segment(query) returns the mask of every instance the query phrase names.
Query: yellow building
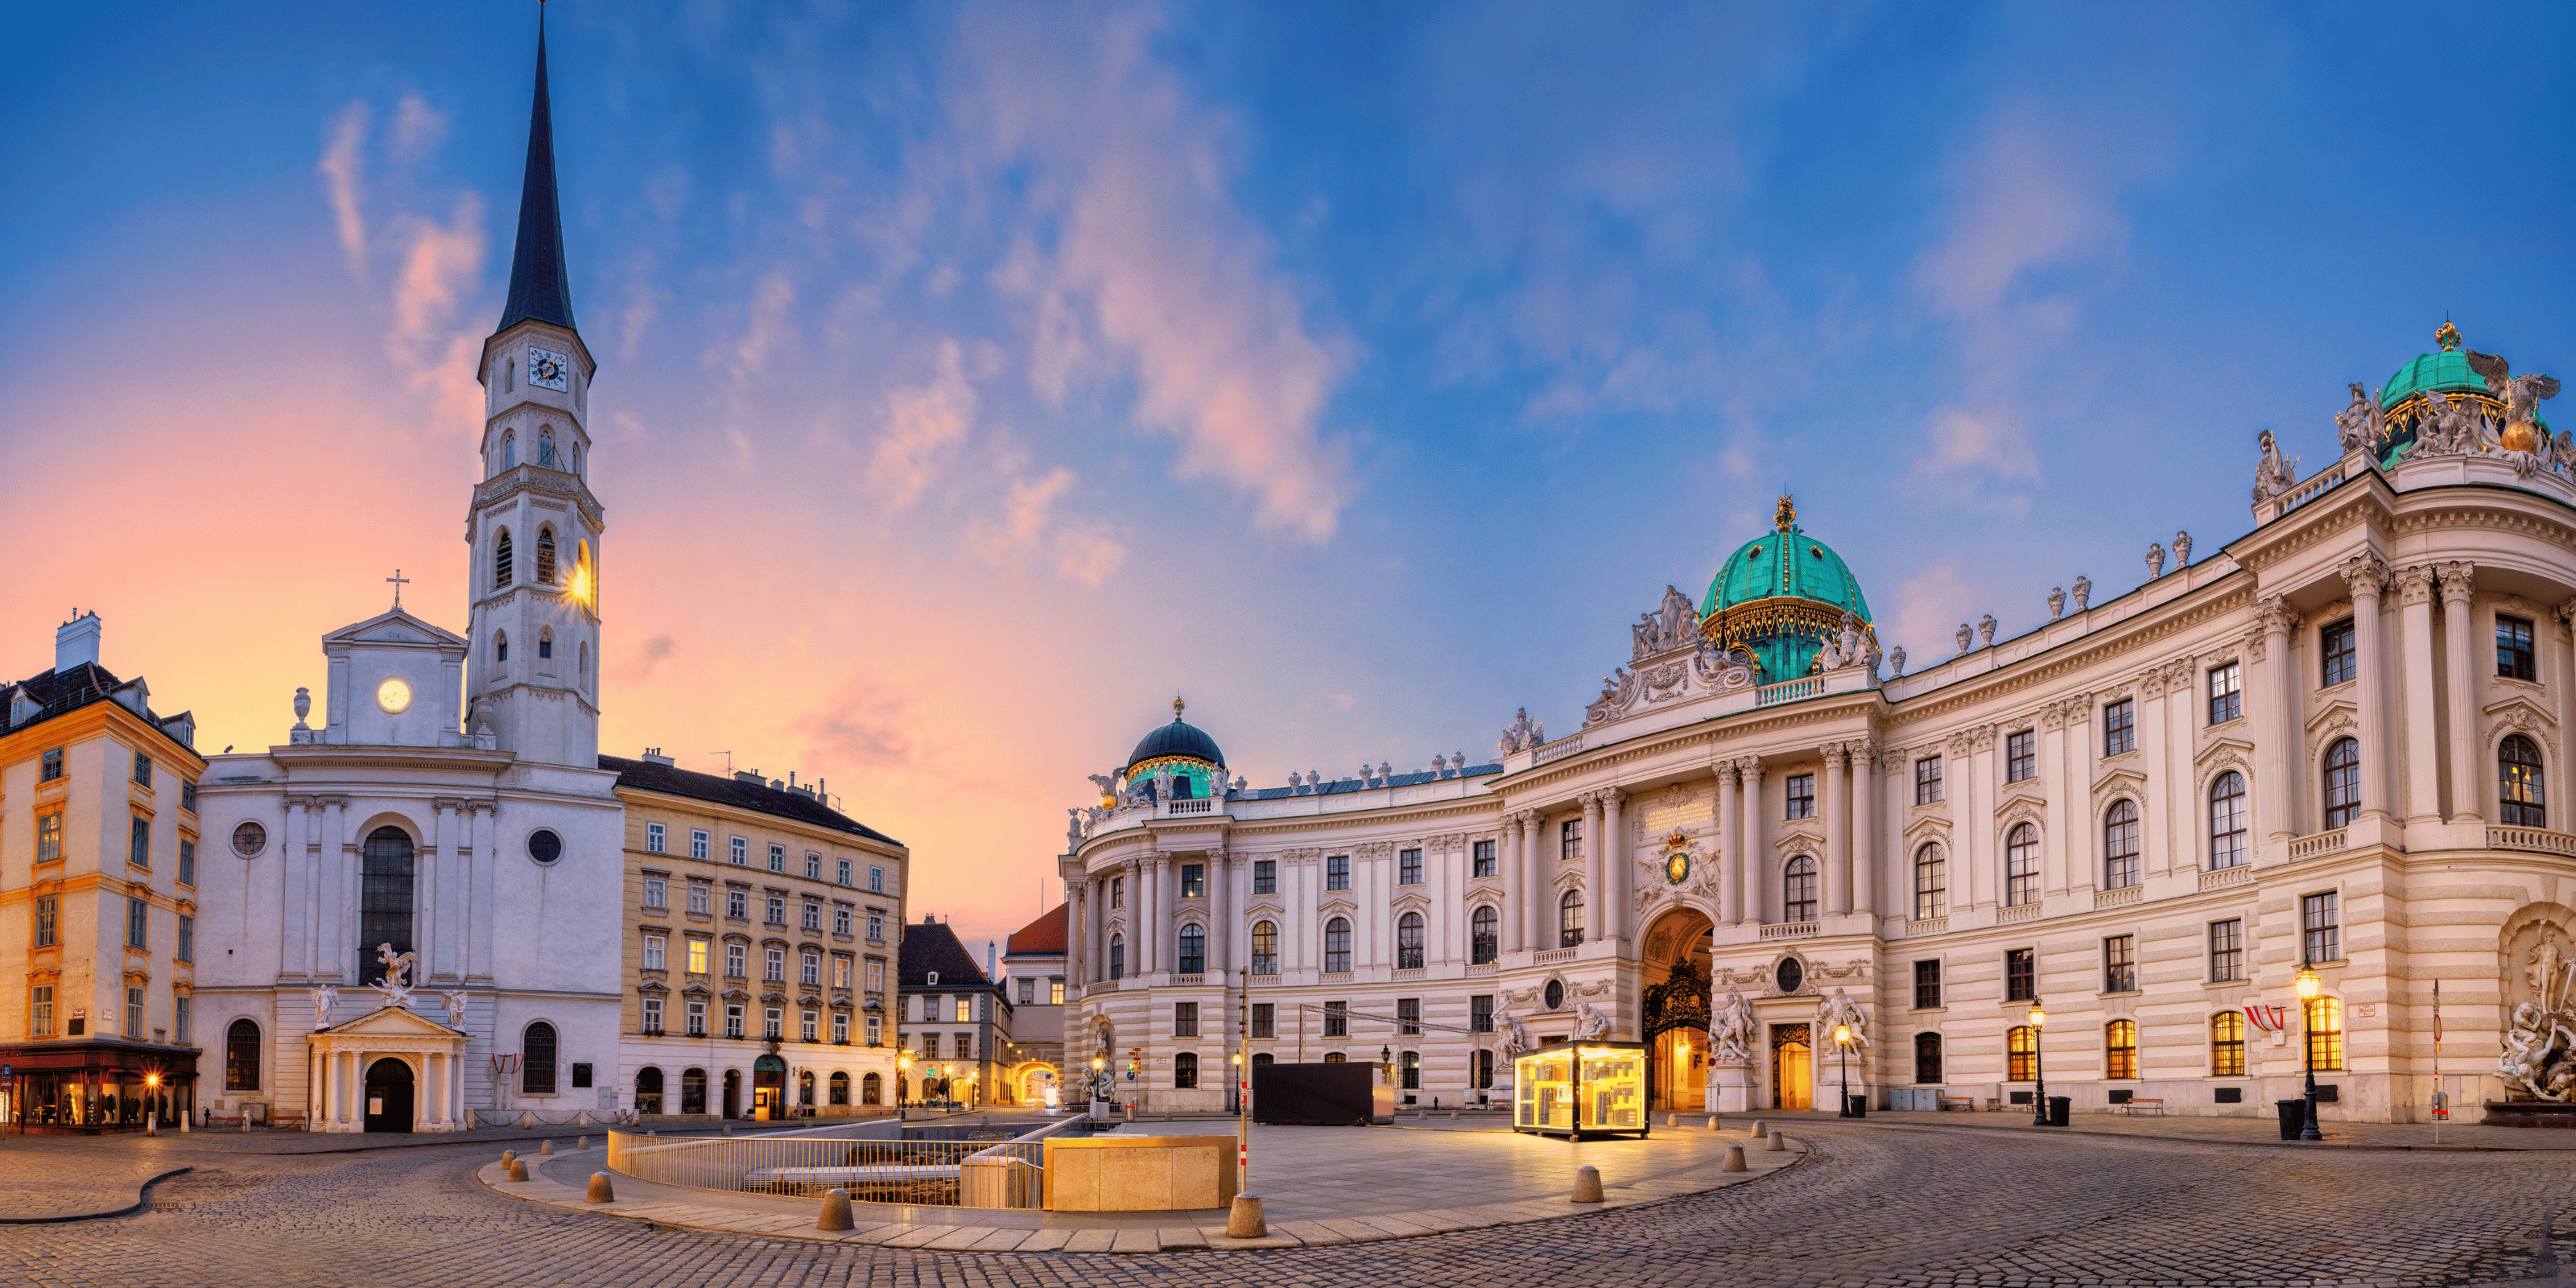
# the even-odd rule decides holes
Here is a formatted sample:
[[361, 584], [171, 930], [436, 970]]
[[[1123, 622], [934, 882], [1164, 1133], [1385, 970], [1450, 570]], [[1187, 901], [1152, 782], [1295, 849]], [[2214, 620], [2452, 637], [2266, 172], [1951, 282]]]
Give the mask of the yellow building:
[[640, 761], [601, 756], [600, 767], [614, 770], [627, 821], [625, 898], [633, 920], [623, 948], [627, 979], [620, 1072], [639, 1115], [744, 1117], [841, 1116], [892, 1111], [897, 1068], [887, 999], [903, 931], [908, 852], [903, 845], [844, 815], [821, 783], [797, 785], [745, 770], [729, 777], [677, 769], [671, 759], [649, 749]]
[[197, 1065], [191, 994], [196, 906], [197, 783], [207, 764], [193, 749], [193, 717], [154, 715], [143, 679], [122, 680], [98, 666], [100, 621], [94, 613], [77, 616], [58, 631], [56, 665], [40, 675], [0, 688], [0, 969], [20, 984], [0, 991], [1, 1120], [24, 1129], [80, 1131], [142, 1128], [148, 1108], [168, 1123], [192, 1108]]

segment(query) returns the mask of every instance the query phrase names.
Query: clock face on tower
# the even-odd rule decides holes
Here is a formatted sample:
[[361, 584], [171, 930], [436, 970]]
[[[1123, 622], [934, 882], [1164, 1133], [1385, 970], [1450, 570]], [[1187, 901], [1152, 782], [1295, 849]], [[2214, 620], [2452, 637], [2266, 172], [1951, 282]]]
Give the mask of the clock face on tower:
[[566, 355], [537, 347], [531, 347], [528, 352], [528, 371], [531, 384], [559, 391], [566, 389], [570, 362]]
[[412, 694], [407, 682], [398, 678], [389, 678], [380, 685], [376, 694], [376, 699], [381, 709], [389, 714], [399, 714], [407, 709], [412, 699]]

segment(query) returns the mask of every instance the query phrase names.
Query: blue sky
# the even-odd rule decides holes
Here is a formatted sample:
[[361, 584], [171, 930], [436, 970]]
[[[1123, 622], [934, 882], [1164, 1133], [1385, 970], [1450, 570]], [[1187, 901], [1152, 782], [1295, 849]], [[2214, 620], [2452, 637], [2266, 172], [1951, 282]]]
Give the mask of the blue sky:
[[[1568, 730], [1667, 581], [1697, 596], [1719, 557], [1763, 529], [1781, 487], [1862, 579], [1885, 639], [1937, 657], [1957, 621], [2038, 622], [2047, 590], [2087, 572], [2107, 598], [2144, 578], [2143, 549], [2188, 527], [2204, 553], [2242, 533], [2258, 428], [2319, 465], [2348, 380], [2378, 385], [2448, 317], [2521, 370], [2573, 371], [2569, 10], [2561, 6], [673, 5], [557, 0], [550, 15], [558, 144], [577, 317], [600, 362], [594, 484], [606, 503], [607, 745], [815, 774], [925, 857], [923, 896], [971, 935], [1024, 920], [1063, 814], [1179, 692], [1253, 780], [1487, 748], [1516, 705]], [[108, 612], [108, 663], [200, 713], [212, 745], [276, 742], [293, 685], [320, 682], [315, 635], [376, 610], [392, 566], [417, 578], [408, 602], [462, 625], [460, 519], [476, 427], [469, 358], [499, 313], [524, 145], [534, 4], [60, 5], [25, 11], [0, 99], [0, 497], [11, 509], [0, 672], [42, 670], [47, 632], [75, 604]]]

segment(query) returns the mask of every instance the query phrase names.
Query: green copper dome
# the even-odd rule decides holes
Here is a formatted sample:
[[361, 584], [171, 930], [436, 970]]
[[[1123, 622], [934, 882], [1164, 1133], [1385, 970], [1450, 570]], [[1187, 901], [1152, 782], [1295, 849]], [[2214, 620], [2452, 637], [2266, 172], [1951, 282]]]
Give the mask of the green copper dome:
[[1838, 553], [1797, 526], [1794, 503], [1784, 495], [1780, 502], [1774, 531], [1738, 546], [1717, 571], [1701, 604], [1702, 634], [1723, 647], [1742, 647], [1753, 655], [1765, 684], [1806, 675], [1820, 644], [1838, 630], [1843, 613], [1851, 613], [1874, 641], [1870, 612], [1860, 585]]
[[2399, 369], [2379, 392], [2379, 401], [2384, 410], [2426, 389], [2438, 390], [2446, 394], [2461, 392], [2488, 393], [2484, 379], [2469, 367], [2465, 352], [2446, 350], [2417, 356]]
[[[2380, 451], [2382, 468], [2392, 468], [2410, 454], [2416, 440], [2418, 427], [2426, 411], [2422, 394], [2435, 390], [2450, 398], [2467, 400], [2473, 410], [2501, 425], [2505, 419], [2505, 407], [2490, 391], [2484, 378], [2470, 366], [2459, 330], [2447, 319], [2435, 335], [2439, 351], [2419, 355], [2397, 370], [2378, 393], [2378, 402], [2386, 422], [2385, 436]], [[2534, 417], [2544, 439], [2549, 429], [2546, 417]]]

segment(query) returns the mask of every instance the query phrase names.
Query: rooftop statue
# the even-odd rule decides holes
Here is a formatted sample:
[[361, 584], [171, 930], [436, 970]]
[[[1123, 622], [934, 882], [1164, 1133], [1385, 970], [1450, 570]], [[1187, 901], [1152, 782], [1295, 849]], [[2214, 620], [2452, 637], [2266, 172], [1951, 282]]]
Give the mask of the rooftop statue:
[[[2372, 450], [2385, 433], [2383, 414], [2378, 404], [2360, 382], [2349, 383], [2351, 399], [2346, 408], [2337, 415], [2338, 438], [2344, 452]], [[2269, 434], [2266, 430], [2265, 437], [2268, 443]]]
[[1665, 595], [1656, 610], [1641, 615], [1640, 621], [1632, 626], [1632, 661], [1689, 646], [1697, 637], [1699, 616], [1690, 599], [1669, 584]]
[[[2259, 432], [2258, 441], [2260, 452], [2255, 476], [2252, 500], [2258, 504], [2288, 492], [2295, 485], [2297, 461], [2284, 462], [2271, 431], [2266, 429]], [[2372, 409], [2375, 416], [2377, 410], [2374, 403]], [[2352, 387], [2357, 391], [2361, 388], [2357, 384]]]
[[2554, 377], [2537, 374], [2511, 376], [2508, 360], [2496, 355], [2467, 350], [2465, 357], [2471, 369], [2484, 379], [2490, 394], [2506, 406], [2506, 422], [2499, 437], [2502, 451], [2540, 453], [2548, 445], [2537, 427], [2537, 405], [2540, 400], [2556, 397], [2561, 383]]

